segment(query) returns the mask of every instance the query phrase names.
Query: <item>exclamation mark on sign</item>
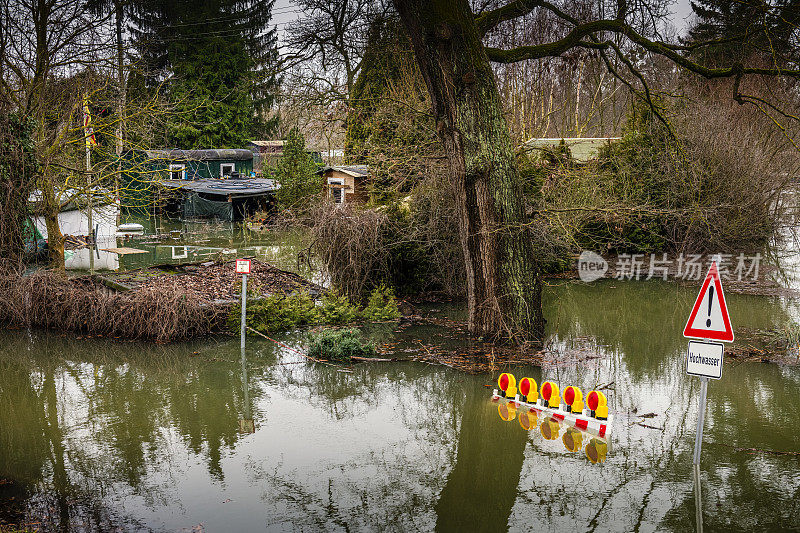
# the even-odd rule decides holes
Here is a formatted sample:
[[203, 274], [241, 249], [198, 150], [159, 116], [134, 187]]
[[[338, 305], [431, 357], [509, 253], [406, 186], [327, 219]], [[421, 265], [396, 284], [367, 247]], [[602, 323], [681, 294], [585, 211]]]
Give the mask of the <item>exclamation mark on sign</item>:
[[709, 289], [708, 308], [708, 317], [709, 317], [706, 322], [706, 327], [711, 327], [711, 313], [713, 301], [714, 293], [714, 287], [710, 285]]

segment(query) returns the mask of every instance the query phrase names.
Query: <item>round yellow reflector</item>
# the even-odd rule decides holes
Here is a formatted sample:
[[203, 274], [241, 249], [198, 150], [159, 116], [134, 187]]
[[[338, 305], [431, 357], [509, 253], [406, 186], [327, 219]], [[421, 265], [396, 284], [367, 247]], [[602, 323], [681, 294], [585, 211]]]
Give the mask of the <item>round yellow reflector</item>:
[[516, 380], [513, 374], [507, 373], [503, 373], [498, 377], [498, 381], [497, 381], [499, 389], [505, 392], [511, 387], [516, 387]]

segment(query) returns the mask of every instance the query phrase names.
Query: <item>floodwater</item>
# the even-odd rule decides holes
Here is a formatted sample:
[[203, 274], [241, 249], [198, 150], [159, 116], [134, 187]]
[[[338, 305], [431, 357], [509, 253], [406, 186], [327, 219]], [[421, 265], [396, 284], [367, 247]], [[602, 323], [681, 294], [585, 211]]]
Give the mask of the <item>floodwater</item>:
[[[800, 367], [726, 361], [721, 381], [710, 381], [699, 491], [694, 490], [692, 460], [700, 381], [684, 374], [682, 328], [698, 288], [658, 282], [603, 281], [590, 284], [567, 282], [546, 287], [550, 342], [557, 350], [544, 367], [514, 369], [513, 373], [588, 389], [604, 385], [615, 419], [607, 442], [553, 421], [511, 415], [489, 399], [496, 375], [467, 375], [445, 367], [409, 362], [359, 364], [350, 370], [310, 363], [293, 351], [260, 338], [249, 338], [243, 361], [238, 338], [222, 337], [166, 346], [116, 342], [38, 331], [0, 332], [0, 521], [51, 531], [535, 531], [692, 531], [700, 525], [707, 531], [800, 530]], [[793, 302], [781, 299], [727, 294], [734, 328], [766, 328], [798, 315]], [[369, 330], [378, 342], [398, 342], [396, 351], [415, 350], [420, 341], [461, 343], [444, 330], [427, 324], [394, 332], [391, 325]], [[296, 332], [277, 337], [290, 348], [301, 348], [306, 333]], [[425, 307], [431, 315], [459, 317], [458, 307]]]
[[[266, 227], [262, 230], [252, 230], [239, 223], [202, 220], [179, 220], [128, 216], [124, 221], [143, 224], [144, 234], [112, 234], [99, 241], [95, 251], [95, 270], [128, 270], [155, 265], [181, 264], [234, 259], [238, 257], [254, 257], [272, 263], [280, 268], [295, 271], [302, 275], [312, 277], [313, 262], [297, 260], [299, 252], [302, 258], [306, 244], [302, 230], [274, 230]], [[87, 270], [89, 266], [88, 256], [90, 249], [68, 251], [66, 265], [67, 270]], [[120, 253], [108, 250], [122, 250]]]

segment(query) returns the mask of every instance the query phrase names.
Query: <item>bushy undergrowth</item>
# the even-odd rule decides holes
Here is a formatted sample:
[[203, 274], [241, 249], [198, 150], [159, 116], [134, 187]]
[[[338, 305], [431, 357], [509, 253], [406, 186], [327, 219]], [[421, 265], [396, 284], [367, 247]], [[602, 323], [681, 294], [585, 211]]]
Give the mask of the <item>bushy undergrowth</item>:
[[549, 223], [551, 235], [573, 250], [590, 249], [600, 252], [635, 253], [673, 252], [710, 253], [761, 249], [774, 232], [780, 215], [773, 209], [776, 191], [782, 187], [778, 173], [764, 158], [756, 138], [736, 137], [724, 133], [727, 125], [714, 122], [721, 120], [696, 111], [700, 121], [689, 121], [685, 110], [670, 123], [674, 134], [647, 109], [638, 108], [629, 120], [622, 140], [604, 147], [597, 160], [581, 165], [567, 159], [549, 167], [549, 176], [544, 180], [541, 198], [533, 198]]
[[[306, 292], [292, 295], [275, 295], [264, 298], [247, 300], [247, 308], [246, 325], [262, 333], [266, 333], [289, 330], [302, 326], [316, 323], [318, 314], [314, 300]], [[240, 326], [241, 318], [241, 303], [231, 309], [228, 320], [228, 326], [233, 331], [237, 331]]]
[[448, 296], [461, 296], [464, 290], [465, 269], [457, 231], [458, 226], [454, 203], [447, 186], [440, 182], [432, 180], [418, 186], [414, 193], [377, 208], [367, 208], [322, 206], [315, 214], [312, 226], [314, 247], [333, 283], [354, 301], [363, 302], [373, 290], [383, 285], [394, 287], [400, 296], [415, 296], [421, 294], [439, 293]]
[[319, 319], [322, 323], [330, 325], [341, 325], [350, 323], [356, 320], [359, 316], [359, 311], [357, 307], [353, 305], [347, 297], [339, 294], [335, 291], [330, 291], [321, 297], [321, 304], [318, 309]]
[[325, 330], [312, 336], [308, 350], [308, 355], [314, 358], [331, 361], [342, 362], [348, 361], [353, 357], [373, 357], [377, 353], [374, 344], [363, 339], [359, 329], [353, 329]]
[[393, 290], [385, 285], [382, 285], [372, 291], [369, 297], [367, 305], [360, 314], [366, 320], [379, 322], [397, 319], [400, 315]]

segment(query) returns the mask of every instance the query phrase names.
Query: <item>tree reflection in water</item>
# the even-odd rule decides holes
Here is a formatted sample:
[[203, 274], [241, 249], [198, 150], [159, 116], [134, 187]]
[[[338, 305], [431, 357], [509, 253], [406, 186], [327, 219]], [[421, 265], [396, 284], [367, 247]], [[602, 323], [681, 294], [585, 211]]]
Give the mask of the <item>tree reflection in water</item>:
[[[695, 293], [660, 284], [614, 284], [615, 288], [574, 285], [549, 288], [553, 363], [542, 368], [513, 369], [517, 375], [578, 386], [585, 391], [604, 386], [616, 416], [610, 444], [545, 417], [515, 409], [500, 409], [489, 400], [496, 376], [468, 376], [444, 368], [410, 363], [372, 363], [341, 369], [312, 364], [265, 341], [250, 339], [244, 361], [235, 338], [161, 347], [20, 332], [0, 333], [0, 480], [0, 518], [8, 521], [43, 520], [52, 531], [85, 524], [88, 530], [138, 527], [178, 530], [203, 522], [209, 530], [297, 529], [316, 530], [615, 530], [658, 529], [680, 531], [695, 529], [697, 516], [691, 460], [698, 384], [683, 374], [682, 299], [690, 306]], [[793, 430], [800, 418], [800, 372], [797, 368], [727, 363], [721, 381], [710, 384], [702, 471], [704, 528], [730, 530], [799, 529], [797, 457], [739, 451], [735, 449], [800, 450], [800, 434]], [[779, 303], [729, 296], [735, 319], [758, 327], [786, 316]], [[435, 330], [410, 327], [403, 333], [378, 333], [411, 347]], [[302, 346], [303, 334], [287, 334], [280, 339], [294, 347]], [[13, 495], [23, 505], [5, 505]]]

